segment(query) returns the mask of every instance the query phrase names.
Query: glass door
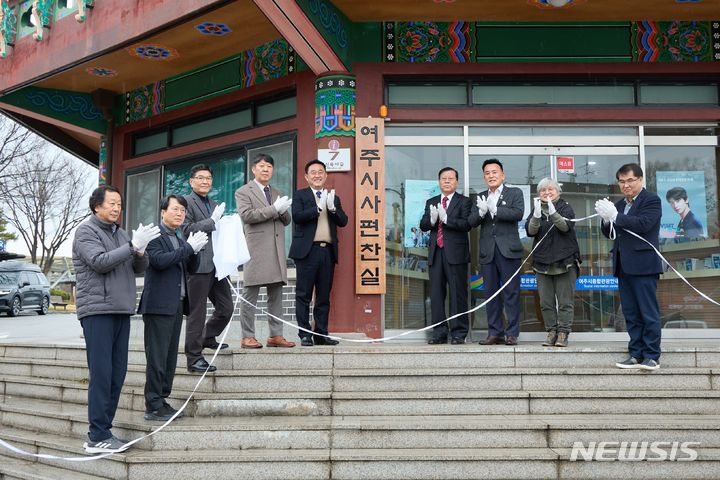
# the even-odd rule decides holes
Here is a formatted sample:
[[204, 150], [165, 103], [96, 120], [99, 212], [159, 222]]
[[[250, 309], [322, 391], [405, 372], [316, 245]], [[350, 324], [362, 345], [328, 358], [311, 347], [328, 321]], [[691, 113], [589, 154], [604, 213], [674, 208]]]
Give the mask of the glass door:
[[[586, 147], [469, 147], [469, 192], [474, 202], [477, 192], [485, 190], [481, 166], [489, 158], [496, 158], [503, 163], [507, 183], [522, 189], [525, 196], [525, 219], [530, 213], [531, 199], [535, 197], [537, 183], [544, 177], [554, 178], [561, 184], [563, 198], [572, 206], [578, 219], [594, 214], [594, 203], [598, 198], [608, 197], [615, 201], [621, 196], [615, 181], [615, 173], [621, 165], [634, 162], [639, 163], [639, 149], [633, 146], [615, 147], [590, 146]], [[624, 322], [621, 317], [609, 252], [612, 243], [601, 234], [599, 220], [595, 218], [576, 223], [576, 232], [581, 252], [582, 263], [576, 296], [574, 332], [588, 332], [624, 330]], [[527, 261], [524, 265], [521, 298], [521, 332], [544, 331], [531, 263]], [[471, 267], [471, 307], [482, 303], [486, 297], [480, 278], [480, 268], [475, 250]], [[486, 330], [487, 324], [484, 308], [474, 313], [473, 329]], [[532, 247], [532, 240], [525, 235], [524, 220], [517, 225], [527, 255]], [[478, 232], [474, 229], [471, 233], [471, 244], [476, 250]]]

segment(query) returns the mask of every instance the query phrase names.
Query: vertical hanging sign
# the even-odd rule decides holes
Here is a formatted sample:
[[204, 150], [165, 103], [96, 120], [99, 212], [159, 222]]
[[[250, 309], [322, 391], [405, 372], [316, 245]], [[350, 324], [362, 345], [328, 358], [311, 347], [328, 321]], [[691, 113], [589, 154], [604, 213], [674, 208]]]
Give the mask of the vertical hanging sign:
[[356, 253], [356, 294], [384, 294], [386, 289], [385, 266], [385, 210], [384, 177], [385, 156], [384, 147], [384, 120], [379, 118], [364, 118], [356, 117], [356, 158], [355, 162], [356, 178]]

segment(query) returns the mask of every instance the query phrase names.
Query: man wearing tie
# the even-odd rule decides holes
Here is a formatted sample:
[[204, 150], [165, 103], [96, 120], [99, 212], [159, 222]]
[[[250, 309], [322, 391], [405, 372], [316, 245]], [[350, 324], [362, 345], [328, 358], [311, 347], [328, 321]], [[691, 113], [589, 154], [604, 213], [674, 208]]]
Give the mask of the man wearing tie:
[[241, 348], [262, 348], [262, 344], [255, 339], [255, 308], [250, 305], [256, 305], [260, 288], [265, 285], [267, 291], [268, 317], [270, 336], [265, 344], [269, 347], [294, 347], [296, 343], [287, 341], [283, 336], [283, 324], [272, 316], [282, 318], [282, 293], [283, 285], [287, 284], [287, 270], [285, 250], [285, 226], [292, 222], [289, 211], [292, 201], [286, 196], [281, 196], [278, 190], [269, 186], [274, 170], [274, 159], [269, 155], [261, 153], [252, 159], [252, 172], [255, 178], [235, 191], [235, 198], [238, 212], [243, 222], [245, 235], [251, 260], [243, 266], [243, 297], [246, 301], [241, 306], [241, 320], [243, 335]]
[[[431, 231], [428, 253], [428, 259], [431, 294], [431, 308], [433, 325], [447, 318], [445, 311], [445, 299], [449, 288], [450, 316], [468, 310], [468, 267], [470, 260], [468, 233], [471, 227], [468, 221], [471, 211], [471, 203], [468, 198], [456, 192], [459, 178], [457, 170], [447, 166], [438, 173], [441, 195], [430, 198], [426, 203], [424, 214], [420, 222], [421, 231]], [[433, 335], [427, 343], [432, 344], [443, 344], [447, 342], [449, 330], [452, 344], [463, 344], [469, 328], [467, 314], [452, 320], [441, 324], [434, 327]]]
[[[294, 259], [297, 267], [296, 296], [296, 318], [299, 326], [321, 335], [312, 335], [304, 331], [298, 331], [302, 346], [325, 345], [336, 345], [338, 341], [321, 336], [328, 334], [328, 320], [330, 305], [330, 295], [335, 265], [338, 260], [338, 248], [337, 227], [344, 227], [349, 220], [342, 208], [340, 200], [333, 189], [328, 192], [324, 187], [327, 177], [325, 164], [316, 159], [309, 162], [305, 167], [305, 178], [308, 184], [308, 188], [296, 191], [293, 196], [292, 215], [294, 230], [289, 256]], [[315, 295], [313, 314], [315, 325], [313, 330], [309, 321], [309, 308], [314, 289]]]
[[[479, 193], [477, 199], [477, 207], [473, 209], [470, 219], [471, 227], [480, 225], [479, 240], [479, 262], [482, 266], [485, 292], [489, 296], [493, 294], [513, 276], [520, 266], [523, 250], [518, 231], [518, 222], [523, 219], [524, 209], [523, 193], [519, 188], [511, 187], [504, 184], [505, 176], [502, 164], [498, 159], [488, 159], [483, 164], [483, 173], [488, 190]], [[508, 326], [504, 327], [502, 318], [503, 304], [498, 296], [487, 304], [488, 337], [479, 344], [488, 345], [497, 344], [516, 345], [520, 330], [519, 313], [520, 276], [516, 275], [501, 294], [503, 300]]]
[[[615, 175], [621, 191], [625, 198], [614, 204], [605, 198], [596, 202], [596, 211], [603, 219], [601, 228], [604, 235], [612, 239], [610, 224], [614, 224], [615, 239], [612, 251], [614, 274], [618, 279], [618, 285], [622, 310], [626, 320], [627, 330], [630, 337], [628, 358], [615, 364], [619, 368], [653, 370], [659, 369], [661, 334], [660, 314], [656, 294], [658, 277], [662, 271], [662, 262], [650, 245], [659, 248], [659, 233], [662, 210], [659, 196], [646, 190], [643, 186], [643, 171], [637, 163], [622, 165]], [[643, 238], [635, 237], [630, 231]]]

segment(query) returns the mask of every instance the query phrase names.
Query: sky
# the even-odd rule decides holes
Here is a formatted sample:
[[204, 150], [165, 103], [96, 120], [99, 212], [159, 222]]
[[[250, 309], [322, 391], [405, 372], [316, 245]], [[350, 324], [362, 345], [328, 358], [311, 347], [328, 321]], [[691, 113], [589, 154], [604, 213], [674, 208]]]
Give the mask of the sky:
[[[75, 156], [44, 140], [43, 141], [48, 155], [54, 155], [58, 152], [62, 152], [64, 156], [68, 157], [85, 171], [87, 176], [97, 178], [98, 174], [98, 169], [89, 165]], [[20, 254], [29, 255], [29, 250], [20, 236], [18, 234], [18, 239], [13, 241], [11, 240], [7, 242], [6, 251]], [[60, 248], [56, 256], [71, 256], [72, 243], [74, 235], [74, 231], [63, 244]], [[78, 198], [78, 202], [87, 206], [88, 197]], [[7, 224], [8, 231], [17, 232], [11, 224]], [[38, 255], [42, 252], [38, 251]]]

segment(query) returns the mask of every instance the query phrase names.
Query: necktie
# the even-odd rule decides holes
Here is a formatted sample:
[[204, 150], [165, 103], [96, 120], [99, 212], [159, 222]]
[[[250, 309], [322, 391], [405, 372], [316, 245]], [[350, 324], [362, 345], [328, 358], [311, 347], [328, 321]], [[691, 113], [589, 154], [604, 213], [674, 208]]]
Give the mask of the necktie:
[[265, 186], [263, 190], [264, 190], [265, 196], [267, 200], [268, 204], [272, 204], [270, 191], [270, 187], [269, 186]]
[[632, 206], [633, 201], [626, 201], [626, 204], [624, 210], [624, 214], [627, 214]]
[[[438, 225], [437, 244], [439, 248], [443, 248], [444, 246], [444, 240], [443, 225], [442, 220], [438, 219], [439, 224]], [[442, 206], [445, 210], [447, 207], [447, 197], [443, 197], [442, 202]]]
[[321, 197], [321, 192], [319, 191], [316, 192], [316, 196], [319, 200]]

